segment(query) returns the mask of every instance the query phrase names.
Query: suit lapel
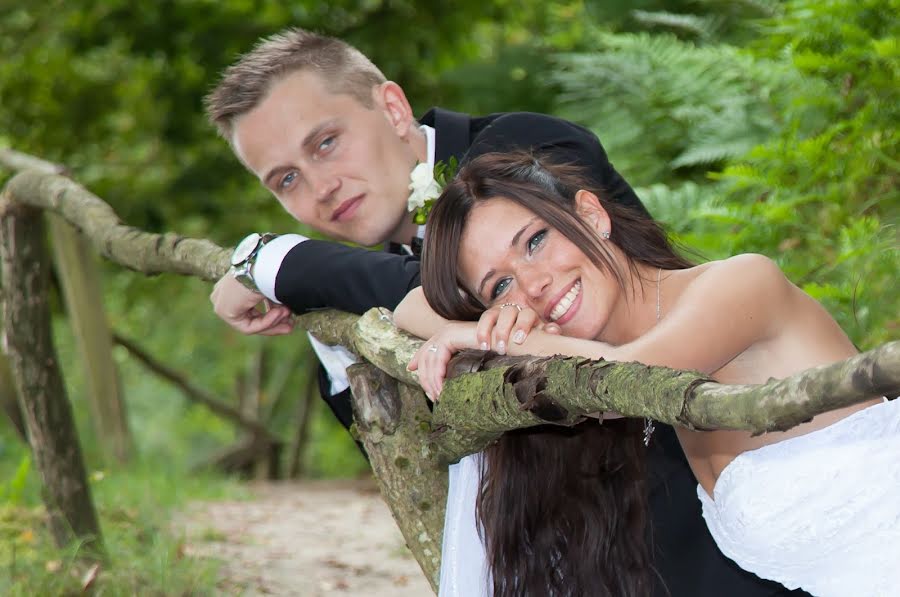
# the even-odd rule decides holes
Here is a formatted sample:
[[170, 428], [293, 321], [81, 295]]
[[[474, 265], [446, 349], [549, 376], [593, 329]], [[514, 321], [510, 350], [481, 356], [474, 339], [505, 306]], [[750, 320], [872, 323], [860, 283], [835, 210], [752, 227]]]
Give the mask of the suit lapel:
[[420, 120], [421, 124], [426, 124], [435, 128], [436, 134], [435, 162], [447, 162], [451, 156], [455, 156], [457, 160], [461, 161], [463, 156], [471, 145], [470, 127], [471, 119], [468, 115], [438, 108], [432, 108]]
[[[468, 115], [439, 108], [433, 108], [420, 117], [418, 121], [435, 129], [435, 163], [443, 162], [447, 163], [451, 156], [461, 162], [464, 155], [468, 150], [471, 144], [471, 119]], [[410, 246], [414, 256], [420, 256], [422, 247], [422, 239], [416, 237], [411, 240]]]

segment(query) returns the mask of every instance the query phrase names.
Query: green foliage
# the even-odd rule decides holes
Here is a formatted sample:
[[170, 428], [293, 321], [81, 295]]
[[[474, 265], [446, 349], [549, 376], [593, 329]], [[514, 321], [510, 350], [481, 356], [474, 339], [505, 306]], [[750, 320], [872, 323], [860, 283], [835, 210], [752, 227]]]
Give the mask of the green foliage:
[[[168, 467], [142, 462], [128, 470], [118, 471], [94, 470], [89, 474], [110, 561], [101, 568], [95, 586], [96, 594], [119, 595], [149, 594], [170, 595], [207, 594], [214, 592], [217, 580], [215, 561], [190, 557], [185, 552], [184, 531], [172, 519], [175, 513], [200, 500], [243, 498], [247, 494], [233, 482], [210, 476], [186, 475]], [[27, 475], [22, 501], [0, 501], [0, 594], [12, 596], [81, 594], [81, 579], [89, 566], [78, 560], [79, 544], [72, 545], [62, 550], [57, 549], [49, 533], [45, 513], [40, 504], [37, 475], [33, 472]]]
[[794, 71], [775, 61], [755, 58], [732, 46], [722, 44], [699, 46], [666, 33], [662, 35], [596, 32], [591, 49], [558, 55], [554, 80], [563, 89], [557, 100], [559, 114], [588, 126], [597, 132], [616, 165], [635, 184], [642, 185], [688, 178], [699, 179], [706, 170], [743, 154], [778, 131], [781, 125], [781, 106], [790, 101], [790, 90], [809, 83]]
[[22, 503], [28, 477], [31, 467], [31, 455], [25, 452], [22, 456], [20, 461], [13, 474], [8, 481], [0, 485], [0, 503], [5, 503], [9, 505], [18, 505]]
[[750, 61], [773, 61], [779, 71], [792, 71], [805, 84], [789, 87], [779, 105], [780, 126], [768, 140], [729, 161], [723, 170], [712, 175], [716, 184], [655, 186], [646, 195], [655, 215], [672, 226], [683, 243], [697, 247], [706, 255], [717, 258], [741, 252], [762, 252], [775, 258], [792, 280], [823, 303], [860, 347], [870, 348], [898, 336], [900, 304], [895, 288], [900, 268], [897, 222], [900, 205], [898, 198], [898, 136], [896, 128], [900, 107], [898, 84], [898, 21], [888, 1], [855, 2], [834, 0], [829, 2], [789, 1], [782, 14], [761, 24], [765, 33], [745, 53]]

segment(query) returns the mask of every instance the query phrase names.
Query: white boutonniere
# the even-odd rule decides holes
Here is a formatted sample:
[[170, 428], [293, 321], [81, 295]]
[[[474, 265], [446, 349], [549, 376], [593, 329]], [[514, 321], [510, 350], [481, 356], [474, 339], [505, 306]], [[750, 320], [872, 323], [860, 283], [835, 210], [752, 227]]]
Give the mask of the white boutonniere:
[[408, 211], [413, 212], [413, 221], [417, 224], [425, 224], [429, 213], [435, 201], [440, 195], [443, 189], [456, 173], [457, 160], [452, 156], [447, 164], [441, 161], [436, 164], [432, 170], [427, 163], [418, 163], [410, 173], [410, 194], [408, 200]]

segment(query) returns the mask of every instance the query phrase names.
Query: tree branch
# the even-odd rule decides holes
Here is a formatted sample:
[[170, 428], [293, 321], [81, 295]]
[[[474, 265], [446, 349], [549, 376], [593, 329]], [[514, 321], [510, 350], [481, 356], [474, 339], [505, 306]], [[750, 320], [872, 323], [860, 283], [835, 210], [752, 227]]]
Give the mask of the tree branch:
[[114, 332], [113, 341], [123, 347], [150, 371], [168, 381], [180, 389], [188, 399], [203, 405], [216, 414], [229, 420], [253, 434], [271, 443], [277, 443], [282, 441], [273, 435], [261, 422], [249, 418], [237, 409], [232, 407], [190, 382], [188, 378], [170, 367], [158, 361], [134, 342]]
[[81, 186], [64, 176], [43, 173], [37, 170], [25, 170], [14, 176], [5, 186], [6, 193], [14, 202], [57, 213], [85, 235], [99, 252], [111, 260], [129, 269], [151, 275], [168, 272], [194, 276], [209, 281], [216, 281], [228, 270], [229, 251], [207, 240], [187, 238], [173, 233], [151, 234], [123, 224], [110, 206]]

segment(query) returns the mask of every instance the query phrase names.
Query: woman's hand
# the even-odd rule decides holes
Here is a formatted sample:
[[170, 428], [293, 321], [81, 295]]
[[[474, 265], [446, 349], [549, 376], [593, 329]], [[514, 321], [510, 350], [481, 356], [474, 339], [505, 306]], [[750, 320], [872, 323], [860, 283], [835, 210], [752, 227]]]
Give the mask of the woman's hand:
[[413, 357], [406, 369], [413, 371], [417, 371], [419, 382], [429, 399], [436, 400], [442, 389], [448, 363], [454, 353], [467, 348], [476, 349], [480, 347], [476, 335], [476, 322], [448, 322], [443, 328], [422, 345]]
[[477, 339], [482, 350], [490, 349], [502, 355], [507, 353], [511, 341], [516, 344], [523, 344], [533, 329], [538, 329], [551, 334], [559, 334], [559, 326], [552, 323], [542, 324], [536, 311], [527, 307], [522, 307], [514, 303], [504, 303], [492, 307], [485, 311], [479, 320], [477, 330]]
[[408, 370], [417, 371], [420, 384], [428, 397], [435, 401], [440, 394], [446, 374], [448, 362], [456, 352], [465, 349], [493, 350], [500, 354], [506, 354], [512, 333], [512, 343], [523, 344], [531, 331], [535, 329], [554, 335], [559, 334], [559, 327], [554, 324], [541, 324], [537, 313], [529, 308], [521, 308], [513, 303], [493, 307], [484, 312], [478, 323], [466, 322], [447, 322], [438, 332], [422, 345], [408, 365]]

